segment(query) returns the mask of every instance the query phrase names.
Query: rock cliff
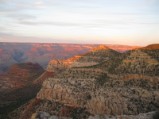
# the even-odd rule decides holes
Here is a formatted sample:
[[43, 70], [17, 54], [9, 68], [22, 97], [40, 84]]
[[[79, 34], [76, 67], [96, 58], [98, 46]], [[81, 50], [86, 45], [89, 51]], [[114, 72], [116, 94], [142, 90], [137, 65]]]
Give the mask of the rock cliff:
[[[84, 55], [65, 60], [54, 60], [49, 63], [47, 70], [47, 72], [54, 72], [54, 75], [51, 77], [47, 77], [43, 84], [41, 89], [38, 93], [35, 99], [23, 106], [21, 108], [19, 112], [22, 116], [21, 115], [20, 119], [35, 118], [43, 119], [44, 117], [49, 118], [57, 118], [62, 117], [62, 118], [85, 119], [111, 119], [115, 118], [130, 119], [153, 119], [154, 112], [159, 108], [159, 89], [158, 64], [158, 60], [148, 53], [140, 49], [132, 50], [132, 51], [121, 54], [106, 47], [100, 46], [94, 50], [85, 54]], [[92, 63], [87, 65], [87, 62]]]

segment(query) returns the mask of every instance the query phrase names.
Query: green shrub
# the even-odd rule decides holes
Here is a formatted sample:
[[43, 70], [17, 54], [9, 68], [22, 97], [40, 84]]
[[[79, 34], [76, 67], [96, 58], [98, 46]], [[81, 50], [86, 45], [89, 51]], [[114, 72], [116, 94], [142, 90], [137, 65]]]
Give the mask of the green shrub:
[[104, 73], [100, 75], [96, 78], [96, 84], [100, 86], [103, 86], [108, 79], [108, 78], [107, 74]]

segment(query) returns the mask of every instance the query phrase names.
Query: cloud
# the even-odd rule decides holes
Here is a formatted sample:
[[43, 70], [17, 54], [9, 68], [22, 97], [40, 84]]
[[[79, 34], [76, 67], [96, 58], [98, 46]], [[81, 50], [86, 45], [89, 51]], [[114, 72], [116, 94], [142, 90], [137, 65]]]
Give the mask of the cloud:
[[6, 27], [0, 26], [1, 31], [5, 31], [6, 29]]
[[34, 3], [35, 7], [40, 8], [46, 8], [46, 4], [41, 0], [39, 0]]
[[19, 20], [17, 21], [28, 20], [35, 20], [37, 17], [33, 15], [28, 14], [24, 14], [16, 13], [14, 14], [7, 14], [6, 17], [8, 17], [12, 19]]
[[[0, 37], [7, 36], [12, 36], [12, 34], [0, 32]], [[1, 28], [1, 27], [0, 26], [0, 28]]]
[[43, 2], [40, 0], [34, 0], [36, 1], [32, 0], [34, 1], [30, 0], [32, 1], [28, 0], [0, 0], [0, 13], [9, 13], [20, 12], [26, 10], [31, 10], [31, 9], [33, 10], [40, 9], [44, 8], [45, 5], [44, 2]]
[[[152, 4], [159, 0], [136, 0], [132, 1], [124, 0], [98, 0], [100, 1], [94, 0], [0, 0], [0, 26], [1, 32], [0, 37], [10, 35], [4, 33], [12, 33], [16, 35], [32, 36], [53, 37], [51, 36], [59, 37], [63, 36], [64, 37], [70, 37], [74, 39], [79, 36], [88, 36], [91, 38], [95, 36], [113, 37], [117, 35], [127, 37], [127, 35], [134, 36], [138, 37], [138, 34], [142, 33], [145, 35], [152, 31], [152, 32], [157, 31], [158, 25], [159, 25], [157, 8]], [[152, 2], [151, 5], [147, 2]]]
[[19, 21], [20, 24], [29, 25], [48, 25], [61, 26], [78, 26], [82, 24], [75, 23], [63, 22], [53, 21], [55, 22], [51, 21], [53, 22], [49, 21], [44, 21], [40, 22], [36, 21], [22, 20]]
[[148, 21], [146, 22], [142, 21], [144, 22], [129, 20], [120, 20], [116, 19], [118, 20], [106, 19], [108, 20], [104, 19], [92, 20], [88, 23], [88, 22], [83, 23], [79, 22], [75, 22], [71, 21], [73, 22], [57, 21], [37, 21], [34, 17], [32, 18], [31, 16], [31, 19], [18, 19], [18, 24], [27, 25], [40, 25], [38, 26], [43, 25], [51, 26], [66, 27], [77, 27], [92, 28], [99, 28], [114, 27], [112, 28], [116, 27], [116, 28], [120, 26], [120, 28], [123, 27], [121, 28], [128, 27], [130, 25], [158, 25], [159, 23], [159, 22], [152, 22]]
[[29, 43], [62, 43], [66, 40], [60, 39], [46, 38], [44, 38], [40, 37], [42, 38], [36, 37], [22, 36], [9, 34], [1, 33], [0, 31], [0, 42], [14, 42]]

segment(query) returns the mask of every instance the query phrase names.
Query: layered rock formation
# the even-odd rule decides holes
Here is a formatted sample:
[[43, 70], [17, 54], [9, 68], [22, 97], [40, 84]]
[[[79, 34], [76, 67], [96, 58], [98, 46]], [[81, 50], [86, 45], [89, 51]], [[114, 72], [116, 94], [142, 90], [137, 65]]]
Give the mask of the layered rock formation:
[[87, 67], [96, 65], [100, 63], [109, 61], [110, 60], [114, 57], [119, 56], [117, 55], [121, 54], [113, 50], [108, 48], [108, 47], [101, 45], [97, 47], [91, 50], [92, 51], [85, 54], [81, 57], [75, 61], [74, 62], [72, 65], [72, 67]]
[[[50, 118], [56, 118], [60, 117], [64, 118], [83, 119], [111, 119], [115, 118], [136, 119], [152, 119], [155, 111], [159, 108], [159, 79], [157, 71], [158, 60], [153, 57], [149, 54], [141, 49], [137, 49], [123, 54], [121, 54], [106, 47], [101, 46], [90, 52], [89, 52], [82, 56], [66, 60], [54, 60], [49, 63], [47, 70], [47, 72], [53, 72], [56, 74], [52, 77], [47, 77], [43, 84], [41, 89], [34, 100], [23, 106], [19, 113], [21, 115], [19, 119], [36, 118], [42, 119], [43, 117]], [[87, 64], [87, 62], [95, 62], [95, 64]], [[73, 65], [77, 63], [79, 65]], [[150, 72], [154, 72], [154, 76], [153, 73]]]
[[[139, 76], [134, 73], [135, 69], [130, 71], [131, 75], [119, 76], [110, 74], [105, 70], [100, 69], [102, 68], [89, 67], [86, 65], [87, 68], [81, 68], [75, 67], [77, 68], [70, 67], [66, 69], [59, 75], [54, 78], [47, 79], [43, 84], [43, 87], [39, 93], [38, 92], [37, 98], [43, 100], [48, 100], [58, 102], [64, 104], [68, 106], [78, 107], [86, 109], [90, 114], [98, 114], [102, 115], [103, 114], [114, 115], [119, 114], [117, 115], [124, 114], [137, 114], [141, 113], [156, 110], [159, 105], [158, 103], [159, 97], [158, 91], [159, 87], [154, 84], [159, 84], [159, 78], [154, 76], [154, 78], [144, 75], [140, 76], [140, 70], [147, 68], [141, 66], [146, 64], [139, 63], [142, 61], [148, 62], [149, 66], [158, 64], [158, 62], [147, 54], [139, 50], [135, 50], [127, 57], [122, 61], [125, 63], [133, 63], [139, 66], [136, 72]], [[79, 61], [84, 62], [88, 59], [98, 61], [94, 56], [98, 56], [98, 52], [100, 55], [100, 61], [102, 61], [102, 57], [106, 54], [108, 57], [108, 51], [107, 53], [108, 48], [100, 46], [100, 47], [78, 59], [72, 63]], [[118, 69], [122, 69], [122, 65], [119, 65]], [[109, 51], [109, 58], [111, 58], [112, 54], [111, 55]], [[105, 58], [103, 61], [105, 62]], [[95, 65], [90, 65], [93, 66]], [[129, 66], [124, 66], [127, 67]]]
[[121, 73], [128, 73], [145, 75], [146, 74], [154, 75], [158, 75], [159, 69], [159, 64], [158, 60], [153, 58], [148, 54], [143, 51], [142, 52], [139, 48], [139, 50], [135, 50], [130, 52], [125, 59], [123, 59], [122, 63], [116, 68], [116, 72]]
[[138, 80], [137, 78], [135, 79], [129, 79], [125, 81], [124, 81], [120, 79], [110, 79], [110, 77], [105, 76], [103, 76], [108, 78], [104, 79], [99, 77], [95, 78], [90, 78], [86, 76], [87, 77], [80, 78], [78, 73], [81, 72], [79, 71], [76, 73], [74, 73], [74, 78], [66, 78], [53, 78], [48, 79], [43, 83], [43, 87], [40, 91], [37, 96], [38, 99], [45, 100], [55, 101], [66, 105], [69, 106], [84, 108], [90, 113], [93, 114], [107, 114], [111, 115], [122, 114], [136, 114], [156, 110], [159, 105], [158, 100], [159, 102], [159, 95], [158, 91], [159, 87], [154, 87], [155, 84], [153, 84], [154, 80], [158, 85], [159, 83], [159, 78], [156, 78], [149, 80], [142, 78]]
[[[109, 47], [103, 46], [105, 45], [101, 45], [93, 49], [89, 52], [83, 55], [77, 56], [64, 60], [54, 60], [50, 61], [48, 66], [47, 70], [52, 71], [50, 70], [54, 71], [59, 68], [61, 69], [70, 68], [77, 67], [75, 68], [82, 67], [88, 67], [98, 65], [104, 62], [108, 63], [112, 62], [112, 59], [114, 62], [114, 58], [119, 56], [120, 54], [120, 53], [108, 48]], [[110, 65], [109, 67], [111, 67]]]

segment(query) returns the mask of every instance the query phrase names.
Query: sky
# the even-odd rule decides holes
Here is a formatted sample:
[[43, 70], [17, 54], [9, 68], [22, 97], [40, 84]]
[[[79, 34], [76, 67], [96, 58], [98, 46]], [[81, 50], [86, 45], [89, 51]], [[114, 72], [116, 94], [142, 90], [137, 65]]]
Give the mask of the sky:
[[154, 43], [159, 43], [159, 0], [0, 0], [0, 42], [36, 42], [59, 43], [71, 43], [94, 44], [115, 44], [138, 45], [146, 45]]

